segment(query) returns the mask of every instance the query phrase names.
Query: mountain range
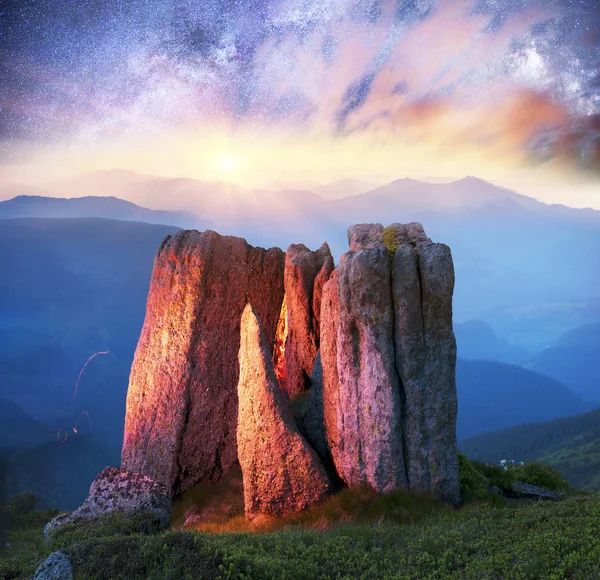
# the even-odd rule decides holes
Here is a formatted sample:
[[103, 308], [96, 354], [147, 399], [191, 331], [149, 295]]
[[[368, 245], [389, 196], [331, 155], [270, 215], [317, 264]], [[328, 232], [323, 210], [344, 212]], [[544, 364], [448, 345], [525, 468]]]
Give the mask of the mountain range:
[[528, 366], [533, 370], [548, 375], [565, 384], [580, 397], [587, 400], [600, 400], [600, 367], [598, 363], [598, 356], [600, 352], [600, 324], [596, 323], [582, 326], [566, 333], [553, 345], [538, 354]]
[[[246, 238], [252, 245], [285, 247], [300, 241], [315, 249], [327, 240], [335, 257], [339, 257], [346, 247], [346, 227], [352, 223], [378, 221], [382, 223], [420, 221], [433, 240], [446, 242], [452, 249], [456, 273], [454, 316], [456, 323], [478, 320], [489, 324], [500, 339], [531, 356], [550, 346], [565, 333], [585, 324], [600, 322], [600, 269], [589, 266], [600, 262], [600, 211], [547, 204], [473, 177], [449, 183], [428, 183], [404, 178], [362, 193], [371, 184], [354, 180], [343, 180], [327, 186], [313, 186], [313, 190], [293, 188], [281, 189], [250, 189], [224, 182], [207, 182], [188, 178], [170, 179], [117, 170], [94, 172], [69, 181], [43, 185], [50, 195], [69, 196], [114, 196], [151, 210], [171, 213], [152, 216], [154, 221], [189, 228], [192, 213], [202, 223], [196, 226]], [[131, 213], [118, 219], [151, 220]], [[351, 195], [341, 198], [344, 187]], [[31, 204], [39, 207], [39, 200], [30, 200]], [[0, 203], [0, 216], [6, 211]]]
[[90, 196], [74, 198], [57, 198], [51, 197], [21, 195], [0, 203], [0, 219], [27, 218], [102, 218], [141, 222], [167, 225], [176, 223], [183, 227], [190, 229], [206, 229], [210, 227], [210, 223], [202, 220], [192, 213], [182, 211], [178, 212], [172, 211], [150, 210], [119, 198], [109, 197]]

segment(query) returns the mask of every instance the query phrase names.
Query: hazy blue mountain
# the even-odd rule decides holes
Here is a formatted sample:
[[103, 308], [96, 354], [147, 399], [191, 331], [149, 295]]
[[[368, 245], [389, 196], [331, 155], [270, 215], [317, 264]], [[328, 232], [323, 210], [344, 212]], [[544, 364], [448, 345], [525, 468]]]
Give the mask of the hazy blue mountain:
[[210, 224], [203, 221], [197, 216], [188, 212], [150, 210], [127, 201], [113, 197], [101, 197], [91, 196], [75, 198], [60, 198], [22, 195], [0, 203], [0, 219], [23, 218], [85, 218], [89, 217], [114, 219], [132, 221], [138, 221], [155, 224], [174, 225], [187, 228], [206, 229]]
[[457, 363], [457, 385], [459, 405], [459, 413], [457, 425], [457, 437], [463, 439], [478, 434], [532, 422], [549, 420], [585, 412], [591, 410], [595, 406], [581, 400], [564, 385], [550, 378], [518, 366], [489, 361], [467, 361], [459, 359]]
[[585, 400], [600, 402], [600, 322], [579, 327], [565, 334], [552, 346], [544, 350], [536, 356], [531, 365], [532, 370], [542, 373], [561, 381], [580, 397]]
[[543, 351], [551, 347], [565, 334], [582, 326], [600, 322], [600, 299], [594, 298], [585, 300], [565, 299], [561, 301], [533, 302], [529, 304], [507, 307], [499, 310], [489, 317], [488, 321], [497, 333], [510, 339], [511, 344], [520, 346], [536, 353]]
[[4, 399], [0, 399], [0, 453], [16, 449], [25, 449], [33, 447], [56, 438], [56, 434], [47, 426], [30, 416], [19, 406], [10, 400]]
[[498, 337], [490, 324], [479, 320], [471, 320], [461, 323], [454, 323], [454, 331], [457, 343], [459, 357], [465, 359], [479, 359], [519, 364], [527, 360], [531, 353], [511, 344], [506, 340]]
[[54, 440], [31, 449], [4, 457], [4, 492], [6, 497], [11, 497], [22, 491], [34, 492], [41, 499], [38, 508], [56, 507], [65, 511], [70, 511], [82, 504], [88, 494], [90, 483], [105, 466], [120, 466], [120, 447], [99, 438], [90, 436], [71, 437], [64, 443]]
[[[84, 410], [90, 411], [94, 433], [109, 437], [118, 444], [121, 437], [123, 409], [113, 407], [114, 391], [124, 400], [131, 361], [143, 320], [153, 261], [157, 248], [166, 235], [175, 232], [175, 227], [102, 219], [11, 219], [0, 222], [0, 396], [19, 404], [25, 412], [56, 429], [62, 424], [70, 428]], [[92, 361], [82, 376], [77, 397], [71, 401], [79, 372], [89, 357], [96, 352], [108, 350], [110, 354], [99, 356]], [[110, 391], [110, 397], [103, 398], [104, 391]]]
[[45, 184], [45, 189], [60, 197], [109, 196], [123, 198], [126, 191], [134, 185], [158, 179], [155, 175], [142, 174], [129, 170], [117, 168], [106, 170], [98, 170], [81, 174], [69, 179], [52, 182]]
[[352, 179], [343, 179], [324, 185], [320, 185], [309, 189], [321, 197], [326, 200], [340, 199], [353, 196], [359, 195], [375, 189], [381, 186], [381, 184], [362, 180]]

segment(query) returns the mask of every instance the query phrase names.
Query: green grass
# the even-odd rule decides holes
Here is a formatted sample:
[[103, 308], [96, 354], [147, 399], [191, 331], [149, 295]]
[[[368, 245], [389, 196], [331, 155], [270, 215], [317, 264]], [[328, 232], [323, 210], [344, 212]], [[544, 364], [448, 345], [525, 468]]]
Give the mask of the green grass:
[[495, 506], [477, 502], [457, 510], [431, 513], [419, 523], [345, 524], [323, 532], [293, 526], [286, 530], [266, 534], [236, 533], [218, 534], [174, 531], [144, 535], [127, 532], [117, 518], [103, 526], [90, 526], [77, 530], [71, 529], [46, 546], [32, 535], [41, 536], [42, 521], [29, 521], [27, 535], [33, 549], [27, 556], [8, 565], [4, 550], [0, 555], [0, 578], [26, 578], [32, 574], [38, 562], [53, 549], [63, 549], [74, 561], [76, 578], [185, 578], [230, 579], [253, 578], [276, 579], [375, 578], [543, 578], [547, 579], [600, 577], [600, 498], [595, 495], [570, 498], [561, 503], [543, 502]]
[[0, 506], [0, 579], [4, 579], [28, 577], [48, 554], [43, 538], [43, 527], [47, 522], [58, 514], [58, 510], [34, 510], [36, 499], [32, 494], [26, 492], [19, 495], [5, 506]]
[[[471, 493], [470, 502], [456, 510], [427, 495], [401, 490], [381, 496], [368, 489], [346, 489], [304, 513], [285, 520], [271, 518], [254, 528], [242, 517], [235, 515], [220, 526], [223, 533], [178, 530], [160, 531], [144, 515], [133, 520], [117, 513], [99, 522], [66, 526], [47, 543], [42, 540], [43, 525], [55, 512], [32, 511], [29, 497], [3, 508], [12, 521], [3, 539], [12, 545], [0, 548], [0, 578], [30, 578], [38, 564], [52, 551], [62, 549], [73, 561], [76, 578], [124, 578], [287, 579], [347, 579], [540, 578], [600, 578], [600, 495], [574, 495], [561, 502], [540, 502], [505, 500], [486, 492], [491, 481], [505, 485], [517, 472], [532, 483], [541, 481], [562, 490], [565, 480], [554, 471], [538, 465], [523, 466], [508, 474], [504, 470], [460, 458], [462, 492]], [[204, 512], [219, 495], [214, 488], [199, 488], [188, 493], [176, 503], [173, 523], [181, 526], [181, 515], [197, 501]], [[233, 476], [224, 489], [225, 503], [233, 505], [240, 487]], [[270, 533], [255, 533], [266, 529], [277, 530]]]

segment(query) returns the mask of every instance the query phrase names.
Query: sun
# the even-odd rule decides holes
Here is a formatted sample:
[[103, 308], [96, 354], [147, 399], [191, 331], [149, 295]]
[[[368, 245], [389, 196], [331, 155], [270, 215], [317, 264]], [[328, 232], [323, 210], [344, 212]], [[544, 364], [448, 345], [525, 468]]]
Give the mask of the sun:
[[223, 154], [217, 157], [216, 162], [217, 167], [221, 172], [230, 174], [238, 171], [241, 165], [241, 161], [238, 155], [231, 154]]

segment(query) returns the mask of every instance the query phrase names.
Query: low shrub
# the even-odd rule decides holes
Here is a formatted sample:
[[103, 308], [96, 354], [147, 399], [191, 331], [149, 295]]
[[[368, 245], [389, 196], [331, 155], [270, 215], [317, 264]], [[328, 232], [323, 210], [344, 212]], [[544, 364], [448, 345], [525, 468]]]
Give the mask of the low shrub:
[[477, 500], [485, 499], [489, 494], [488, 490], [489, 486], [488, 481], [481, 468], [482, 465], [471, 461], [460, 452], [458, 456], [459, 466], [460, 488], [461, 499], [463, 503], [468, 503]]
[[29, 513], [33, 511], [39, 500], [38, 496], [30, 492], [22, 492], [7, 502], [7, 508], [17, 516]]
[[571, 487], [563, 476], [557, 470], [550, 466], [545, 464], [534, 462], [529, 462], [522, 465], [509, 468], [508, 472], [510, 473], [514, 480], [549, 489], [555, 491], [570, 491]]
[[397, 250], [399, 245], [396, 234], [396, 231], [393, 227], [389, 226], [383, 229], [383, 244], [393, 256]]

